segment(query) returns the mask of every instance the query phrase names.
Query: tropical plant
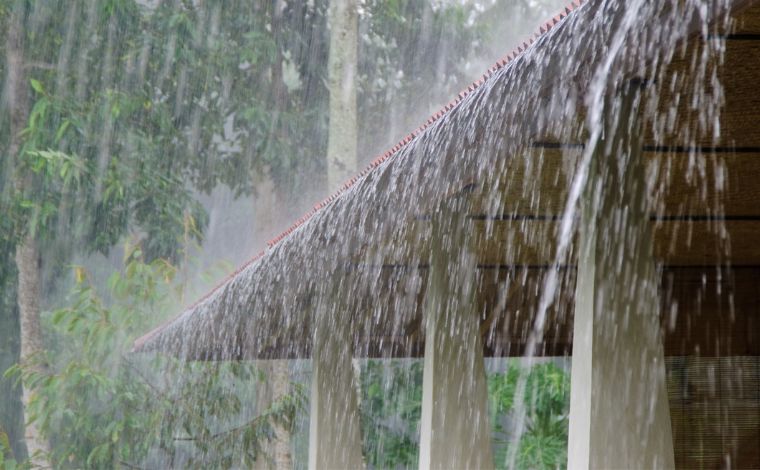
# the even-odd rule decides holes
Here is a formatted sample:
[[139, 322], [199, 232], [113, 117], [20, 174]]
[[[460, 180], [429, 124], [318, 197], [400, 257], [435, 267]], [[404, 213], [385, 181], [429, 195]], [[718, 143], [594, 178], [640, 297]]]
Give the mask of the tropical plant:
[[421, 416], [422, 388], [422, 361], [390, 359], [392, 360], [369, 360], [365, 362], [361, 372], [361, 406], [364, 453], [367, 464], [372, 468], [403, 468], [416, 467], [419, 456], [418, 424]]
[[49, 459], [56, 468], [141, 468], [145, 465], [190, 468], [228, 468], [253, 465], [267, 439], [271, 438], [274, 424], [291, 428], [296, 411], [303, 406], [303, 391], [294, 383], [290, 393], [263, 410], [255, 410], [245, 404], [254, 403], [259, 374], [253, 363], [235, 362], [194, 363], [161, 356], [134, 355], [129, 353], [134, 337], [174, 308], [175, 267], [162, 258], [146, 264], [138, 245], [125, 247], [124, 270], [113, 273], [108, 282], [109, 304], [99, 295], [82, 267], [74, 267], [75, 285], [71, 295], [71, 305], [46, 315], [46, 323], [59, 339], [60, 348], [54, 357], [38, 358], [50, 364], [50, 373], [41, 375], [35, 367], [15, 366], [6, 373], [21, 377], [36, 391], [30, 409], [30, 417], [50, 440], [52, 449]]
[[[565, 469], [567, 464], [568, 415], [570, 394], [570, 385], [569, 374], [554, 362], [538, 363], [527, 369], [514, 360], [510, 360], [506, 372], [492, 374], [488, 376], [491, 420], [494, 431], [494, 449], [496, 468], [506, 468], [513, 455], [516, 467], [523, 469]], [[521, 379], [524, 379], [522, 401], [518, 404], [526, 410], [521, 416], [515, 416], [516, 401]], [[525, 420], [523, 432], [518, 438], [516, 444], [512, 433], [516, 427], [515, 418]]]

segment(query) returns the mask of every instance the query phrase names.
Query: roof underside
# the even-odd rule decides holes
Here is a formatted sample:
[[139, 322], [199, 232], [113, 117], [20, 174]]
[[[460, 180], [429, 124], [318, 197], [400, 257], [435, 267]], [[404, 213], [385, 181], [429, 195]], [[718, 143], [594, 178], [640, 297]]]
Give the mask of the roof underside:
[[[687, 1], [673, 16], [661, 6], [643, 7], [635, 13], [645, 19], [624, 36], [626, 8], [609, 1], [595, 0], [542, 27], [542, 34], [530, 47], [490, 71], [486, 79], [373, 164], [370, 169], [272, 243], [269, 250], [176, 319], [136, 341], [137, 351], [158, 350], [196, 359], [303, 357], [310, 354], [313, 317], [317, 305], [327, 303], [353, 312], [351, 329], [359, 356], [418, 355], [423, 350], [422, 307], [429, 259], [430, 217], [453, 196], [466, 192], [470, 202], [468, 229], [477, 240], [477, 310], [488, 355], [521, 355], [547, 270], [557, 269], [564, 273], [540, 351], [545, 354], [566, 354], [571, 348], [575, 253], [557, 260], [555, 242], [568, 191], [587, 138], [587, 106], [590, 85], [603, 69], [607, 91], [635, 78], [651, 84], [642, 93], [642, 117], [645, 123], [644, 152], [651, 173], [652, 214], [656, 257], [663, 267], [663, 312], [677, 302], [683, 312], [666, 332], [666, 354], [681, 355], [691, 352], [760, 354], [760, 344], [746, 318], [725, 322], [728, 298], [707, 287], [725, 282], [735, 304], [756, 310], [760, 304], [760, 184], [760, 91], [760, 4], [743, 1], [732, 2], [730, 19], [716, 11], [708, 29], [691, 17]], [[713, 351], [699, 342], [693, 315], [714, 331], [745, 332], [742, 340], [734, 340]], [[622, 53], [614, 55], [617, 40], [622, 40]]]

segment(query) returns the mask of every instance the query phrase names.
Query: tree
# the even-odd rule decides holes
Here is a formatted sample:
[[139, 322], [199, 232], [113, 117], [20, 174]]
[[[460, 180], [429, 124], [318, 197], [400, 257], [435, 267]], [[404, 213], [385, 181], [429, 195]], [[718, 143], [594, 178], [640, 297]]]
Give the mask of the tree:
[[[84, 78], [72, 88], [66, 80], [53, 80], [49, 64], [54, 62], [55, 52], [46, 41], [55, 42], [56, 34], [38, 35], [32, 19], [51, 20], [64, 5], [15, 2], [2, 11], [9, 38], [4, 66], [8, 87], [8, 145], [2, 174], [3, 188], [0, 204], [7, 219], [3, 227], [3, 239], [15, 243], [18, 309], [20, 320], [20, 360], [41, 375], [47, 370], [40, 319], [43, 272], [69, 256], [77, 245], [92, 249], [107, 250], [125, 230], [125, 220], [120, 220], [126, 204], [140, 225], [150, 231], [169, 229], [174, 220], [164, 220], [147, 206], [146, 193], [151, 194], [150, 205], [157, 201], [156, 193], [166, 197], [158, 204], [191, 205], [179, 179], [173, 184], [158, 178], [141, 178], [132, 199], [124, 197], [125, 178], [113, 178], [113, 172], [137, 162], [137, 172], [146, 163], [111, 159], [112, 153], [121, 142], [115, 142], [110, 133], [119, 116], [120, 95], [109, 89], [92, 89], [92, 79]], [[105, 11], [109, 41], [107, 55], [115, 54], [115, 35], [120, 31], [114, 18], [119, 14], [127, 30], [133, 25], [134, 11], [122, 3], [114, 2]], [[35, 422], [27, 417], [25, 439], [33, 465], [47, 466], [48, 443], [39, 433]], [[28, 383], [22, 385], [24, 410], [36, 399]], [[57, 82], [59, 89], [52, 93], [44, 86], [44, 81]], [[170, 248], [159, 240], [152, 242], [158, 252]], [[104, 65], [104, 75], [112, 74], [113, 63]], [[30, 109], [31, 93], [36, 99]]]
[[358, 34], [358, 20], [357, 3], [352, 0], [331, 0], [329, 10], [330, 43], [328, 65], [329, 113], [329, 122], [327, 156], [328, 180], [328, 191], [332, 191], [357, 172], [357, 89], [356, 85], [358, 69], [357, 62]]
[[[34, 233], [25, 233], [16, 247], [15, 261], [18, 274], [18, 289], [17, 294], [20, 322], [20, 361], [30, 367], [36, 368], [38, 373], [45, 373], [45, 364], [37, 358], [43, 350], [43, 341], [39, 318], [40, 312], [39, 300], [41, 295], [40, 282], [40, 262], [37, 245]], [[7, 50], [7, 59], [8, 109], [10, 117], [10, 136], [7, 154], [12, 159], [21, 153], [24, 131], [28, 117], [28, 93], [26, 83], [24, 51], [23, 16], [22, 4], [16, 3], [12, 8], [9, 16]], [[25, 439], [32, 464], [41, 467], [47, 467], [46, 455], [49, 451], [49, 446], [45, 438], [39, 433], [36, 423], [30, 419], [26, 410], [30, 407], [34, 398], [34, 393], [28, 384], [22, 384], [23, 419], [26, 424]], [[27, 191], [30, 184], [28, 176], [19, 172], [14, 177], [13, 185], [16, 192], [23, 193]]]
[[[283, 83], [272, 70], [282, 67], [283, 55], [276, 49], [267, 28], [274, 13], [259, 3], [240, 2], [235, 8], [221, 9], [219, 4], [203, 8], [183, 2], [164, 2], [153, 9], [129, 0], [115, 0], [107, 2], [16, 2], [12, 10], [4, 10], [3, 24], [12, 34], [4, 66], [14, 99], [8, 100], [11, 142], [0, 179], [5, 189], [0, 203], [9, 223], [3, 235], [18, 244], [19, 301], [25, 323], [23, 344], [34, 351], [23, 355], [26, 367], [37, 367], [36, 376], [46, 375], [39, 321], [42, 277], [52, 278], [78, 252], [107, 251], [127, 233], [139, 235], [146, 258], [177, 261], [178, 248], [190, 226], [190, 236], [199, 236], [205, 216], [187, 188], [189, 183], [205, 191], [222, 182], [242, 193], [252, 191], [250, 173], [264, 167], [277, 169], [277, 161], [288, 161], [283, 151], [289, 121], [267, 113], [268, 91], [250, 94], [268, 80]], [[241, 139], [226, 123], [236, 116], [249, 125]], [[286, 93], [277, 94], [283, 116], [289, 112]], [[237, 77], [242, 63], [250, 69]], [[44, 449], [30, 438], [29, 447]], [[29, 429], [36, 437], [34, 422], [29, 421]], [[230, 26], [219, 31], [219, 20]], [[27, 99], [34, 98], [30, 113]]]

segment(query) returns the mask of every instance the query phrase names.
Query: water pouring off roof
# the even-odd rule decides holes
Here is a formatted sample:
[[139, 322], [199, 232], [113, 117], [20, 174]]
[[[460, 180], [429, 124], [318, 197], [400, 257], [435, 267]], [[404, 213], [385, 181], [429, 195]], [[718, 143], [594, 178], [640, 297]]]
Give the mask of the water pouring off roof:
[[[394, 280], [388, 272], [393, 266], [425, 269], [430, 215], [459, 192], [473, 187], [471, 218], [483, 243], [477, 244], [480, 270], [512, 267], [536, 274], [551, 265], [568, 273], [559, 291], [571, 291], [574, 249], [556, 259], [557, 230], [574, 174], [589, 135], [588, 114], [592, 84], [607, 93], [627, 80], [650, 81], [642, 99], [657, 112], [647, 117], [644, 146], [647, 156], [669, 171], [660, 176], [656, 213], [652, 214], [658, 258], [668, 265], [708, 264], [716, 261], [715, 218], [726, 218], [725, 227], [734, 237], [733, 264], [748, 263], [759, 254], [751, 245], [739, 242], [743, 234], [755, 231], [754, 210], [738, 201], [724, 205], [731, 214], [700, 213], [688, 199], [704, 189], [687, 175], [682, 160], [696, 153], [738, 152], [736, 163], [743, 166], [760, 139], [745, 120], [732, 117], [754, 113], [751, 103], [733, 95], [745, 93], [746, 84], [724, 93], [734, 106], [724, 108], [705, 99], [706, 80], [734, 79], [734, 61], [753, 57], [754, 45], [731, 41], [724, 47], [714, 39], [739, 37], [731, 31], [730, 14], [751, 27], [754, 10], [746, 10], [751, 2], [725, 1], [705, 14], [688, 2], [679, 5], [595, 1], [573, 3], [539, 28], [539, 32], [504, 58], [433, 116], [273, 240], [263, 251], [179, 316], [135, 341], [135, 351], [163, 350], [190, 357], [297, 357], [309, 354], [309, 317], [306, 306], [324, 289], [320, 284], [338, 281], [349, 291], [375, 293], [404, 282], [403, 308], [415, 310], [425, 281]], [[393, 335], [410, 337], [405, 330], [380, 332], [386, 347], [408, 349], [400, 355], [420, 353], [421, 342], [406, 340], [394, 346]], [[720, 132], [698, 120], [692, 104], [703, 99], [701, 112], [723, 122]], [[629, 33], [616, 38], [617, 27], [634, 13], [636, 23]], [[696, 47], [706, 59], [695, 71], [691, 69]], [[569, 351], [570, 340], [545, 346], [558, 352]], [[403, 309], [387, 292], [383, 298], [392, 305], [374, 310]], [[413, 315], [395, 310], [414, 329]], [[401, 328], [398, 319], [385, 321], [391, 330]], [[265, 332], [290, 332], [276, 341]], [[604, 67], [605, 74], [600, 85], [594, 77]], [[383, 288], [367, 286], [383, 278]], [[371, 346], [372, 354], [380, 354], [383, 347]]]

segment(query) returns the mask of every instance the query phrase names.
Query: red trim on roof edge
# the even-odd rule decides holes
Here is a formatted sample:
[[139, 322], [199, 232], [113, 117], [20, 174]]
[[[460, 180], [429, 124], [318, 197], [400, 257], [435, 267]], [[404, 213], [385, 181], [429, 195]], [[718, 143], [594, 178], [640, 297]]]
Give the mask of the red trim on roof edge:
[[340, 197], [370, 172], [388, 160], [396, 156], [400, 150], [411, 142], [424, 131], [438, 121], [484, 83], [497, 71], [505, 67], [523, 53], [539, 38], [565, 19], [575, 10], [584, 4], [589, 0], [574, 0], [568, 5], [561, 12], [543, 25], [539, 29], [529, 40], [499, 60], [486, 71], [481, 78], [477, 79], [447, 104], [389, 150], [373, 159], [370, 164], [359, 173], [348, 180], [335, 192], [317, 204], [310, 210], [284, 231], [266, 243], [267, 249], [260, 252], [223, 279], [204, 295], [192, 304], [183, 310], [181, 314], [168, 320], [135, 341], [133, 351], [138, 349], [176, 320], [184, 313], [198, 306], [244, 270], [265, 256], [267, 252], [273, 248], [312, 218], [315, 214], [323, 209]]

